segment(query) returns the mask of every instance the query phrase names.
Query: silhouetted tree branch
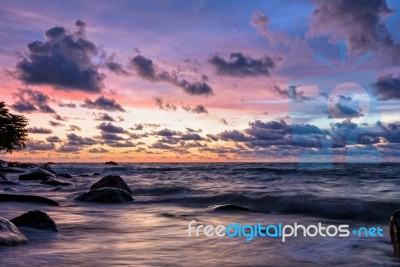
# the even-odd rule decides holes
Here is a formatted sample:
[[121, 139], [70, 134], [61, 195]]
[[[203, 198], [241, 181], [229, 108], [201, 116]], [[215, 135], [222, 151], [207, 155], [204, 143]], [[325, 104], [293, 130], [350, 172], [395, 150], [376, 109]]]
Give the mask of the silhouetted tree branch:
[[5, 102], [0, 102], [0, 151], [5, 151], [11, 153], [15, 150], [20, 150], [26, 147], [26, 143], [28, 142], [28, 135], [26, 127], [28, 125], [28, 121], [25, 116], [19, 115], [11, 114], [7, 108]]

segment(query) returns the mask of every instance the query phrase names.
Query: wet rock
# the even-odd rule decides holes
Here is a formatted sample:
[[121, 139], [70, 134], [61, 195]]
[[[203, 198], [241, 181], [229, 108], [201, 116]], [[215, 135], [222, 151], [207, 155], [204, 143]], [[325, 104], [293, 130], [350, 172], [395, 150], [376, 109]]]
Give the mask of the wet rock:
[[59, 203], [56, 201], [45, 197], [33, 195], [17, 194], [0, 194], [0, 202], [12, 201], [15, 202], [27, 202], [32, 203], [32, 202], [36, 203], [49, 204], [47, 205], [59, 206]]
[[390, 218], [390, 223], [389, 221], [390, 227], [390, 235], [391, 241], [393, 248], [394, 252], [394, 256], [400, 258], [400, 210], [396, 210], [398, 211], [393, 212]]
[[113, 161], [108, 161], [104, 163], [107, 165], [117, 165], [119, 164]]
[[52, 177], [46, 177], [48, 178], [44, 178], [41, 182], [41, 184], [49, 185], [60, 186], [58, 185], [65, 186], [69, 186], [74, 185], [70, 182], [64, 181], [56, 179]]
[[214, 211], [234, 212], [248, 212], [251, 210], [245, 207], [240, 206], [231, 204], [224, 204], [226, 205], [222, 205], [214, 207]]
[[128, 193], [132, 193], [131, 189], [129, 187], [123, 179], [119, 176], [112, 175], [109, 175], [105, 176], [97, 182], [93, 184], [90, 188], [90, 190], [98, 189], [106, 187], [109, 187], [121, 189], [127, 191]]
[[41, 168], [38, 168], [28, 173], [20, 175], [19, 178], [19, 180], [41, 180], [48, 177], [54, 177], [56, 176], [52, 173], [48, 171]]
[[77, 176], [82, 177], [90, 177], [90, 175], [88, 174], [80, 174]]
[[106, 188], [97, 189], [86, 192], [77, 197], [76, 200], [89, 202], [108, 203], [120, 203], [132, 201], [134, 200], [130, 194], [127, 191], [115, 188], [106, 187]]
[[59, 174], [55, 175], [60, 178], [72, 178], [72, 175], [64, 173]]
[[97, 172], [93, 172], [89, 175], [92, 176], [97, 176], [101, 175], [101, 174]]
[[5, 185], [18, 185], [18, 183], [13, 181], [7, 180], [8, 181], [4, 180], [0, 180], [0, 184]]
[[34, 210], [23, 214], [11, 220], [11, 222], [15, 225], [19, 227], [26, 227], [38, 229], [51, 231], [58, 232], [57, 226], [56, 225], [54, 221], [44, 212], [40, 210]]
[[27, 239], [13, 223], [5, 219], [0, 217], [0, 246], [13, 246], [23, 244], [27, 242]]
[[57, 174], [57, 173], [52, 167], [50, 163], [47, 163], [42, 165], [41, 164], [40, 168], [45, 170], [53, 174]]
[[5, 181], [9, 180], [6, 175], [6, 174], [0, 171], [0, 180], [5, 180]]

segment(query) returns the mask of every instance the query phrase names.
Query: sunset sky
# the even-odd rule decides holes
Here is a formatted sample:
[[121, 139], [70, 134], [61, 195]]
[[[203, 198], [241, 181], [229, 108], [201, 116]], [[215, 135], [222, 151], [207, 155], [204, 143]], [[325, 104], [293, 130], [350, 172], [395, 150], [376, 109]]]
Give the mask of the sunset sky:
[[29, 120], [29, 143], [24, 151], [0, 155], [4, 159], [30, 161], [176, 161], [330, 161], [400, 161], [400, 149], [400, 68], [399, 1], [306, 1], [206, 1], [14, 1], [2, 1], [0, 8], [0, 55], [1, 73], [0, 100], [6, 103], [11, 112], [25, 115]]

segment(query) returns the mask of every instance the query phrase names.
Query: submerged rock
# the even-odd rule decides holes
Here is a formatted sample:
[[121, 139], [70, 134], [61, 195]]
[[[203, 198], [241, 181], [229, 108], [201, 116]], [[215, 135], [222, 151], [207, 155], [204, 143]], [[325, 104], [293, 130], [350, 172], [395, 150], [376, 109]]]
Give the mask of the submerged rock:
[[393, 212], [390, 218], [390, 234], [391, 242], [393, 246], [394, 254], [395, 257], [399, 257], [400, 259], [400, 210], [396, 210], [398, 211]]
[[132, 201], [134, 200], [130, 194], [127, 191], [115, 188], [105, 187], [106, 188], [96, 189], [92, 190], [88, 192], [86, 192], [77, 197], [76, 200], [83, 201], [91, 202], [108, 203], [120, 203]]
[[42, 165], [41, 164], [40, 168], [45, 170], [53, 174], [57, 174], [57, 173], [52, 167], [50, 163], [47, 163]]
[[5, 180], [5, 181], [9, 180], [6, 175], [6, 174], [0, 171], [0, 180]]
[[56, 201], [45, 197], [33, 195], [15, 194], [0, 194], [0, 202], [10, 201], [21, 202], [33, 202], [38, 203], [47, 204], [55, 206], [59, 206], [59, 203]]
[[27, 242], [27, 239], [13, 223], [1, 217], [0, 218], [0, 246], [13, 246], [23, 244]]
[[49, 185], [53, 185], [57, 186], [61, 185], [63, 186], [67, 186], [74, 185], [70, 182], [64, 181], [56, 179], [52, 177], [46, 177], [48, 178], [44, 178], [41, 182], [41, 184]]
[[223, 211], [230, 212], [228, 211], [235, 212], [248, 212], [251, 210], [248, 208], [231, 204], [224, 204], [226, 205], [222, 205], [214, 207], [214, 211]]
[[107, 175], [102, 178], [97, 182], [93, 184], [90, 188], [90, 190], [98, 189], [108, 187], [116, 188], [124, 190], [128, 192], [128, 193], [132, 193], [131, 189], [129, 187], [126, 183], [120, 176], [112, 175]]
[[119, 164], [113, 161], [108, 161], [104, 163], [107, 165], [117, 165]]
[[11, 222], [15, 225], [19, 227], [26, 227], [38, 229], [51, 231], [58, 232], [57, 226], [56, 225], [54, 221], [44, 212], [40, 210], [34, 210], [23, 214], [11, 220]]
[[48, 171], [41, 168], [38, 168], [28, 173], [20, 175], [19, 178], [19, 180], [41, 180], [48, 177], [54, 177], [56, 176], [52, 173]]

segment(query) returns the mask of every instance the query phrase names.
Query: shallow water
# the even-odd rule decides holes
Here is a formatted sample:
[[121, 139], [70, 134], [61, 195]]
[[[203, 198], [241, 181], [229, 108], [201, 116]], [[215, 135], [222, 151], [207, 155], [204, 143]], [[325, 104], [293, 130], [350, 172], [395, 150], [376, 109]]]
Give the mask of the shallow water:
[[[400, 262], [393, 258], [387, 223], [391, 212], [400, 208], [400, 165], [393, 164], [373, 165], [333, 165], [332, 169], [300, 168], [295, 164], [122, 164], [116, 167], [100, 164], [55, 164], [54, 169], [60, 173], [68, 173], [75, 176], [71, 179], [64, 179], [74, 183], [74, 186], [57, 189], [53, 186], [42, 185], [37, 182], [23, 182], [14, 186], [0, 185], [0, 191], [14, 189], [11, 193], [29, 193], [45, 196], [59, 201], [62, 206], [56, 207], [36, 204], [0, 202], [0, 216], [9, 219], [29, 210], [40, 209], [48, 213], [58, 225], [59, 234], [25, 228], [24, 232], [30, 241], [27, 245], [15, 247], [0, 247], [0, 266], [217, 266], [344, 266], [396, 266]], [[278, 238], [256, 238], [246, 243], [244, 237], [188, 237], [188, 223], [195, 219], [198, 224], [227, 225], [235, 222], [243, 224], [261, 223], [265, 224], [282, 222], [286, 224], [299, 223], [307, 225], [320, 222], [324, 224], [349, 224], [351, 228], [363, 226], [381, 226], [385, 237], [363, 237], [353, 236], [342, 238], [302, 237], [290, 238], [284, 243]], [[107, 173], [122, 176], [132, 188], [135, 201], [131, 203], [113, 205], [78, 202], [73, 199]], [[212, 206], [226, 203], [240, 205], [251, 209], [251, 213], [214, 212]], [[80, 177], [76, 175], [100, 172], [100, 177]], [[10, 179], [17, 180], [18, 175], [13, 174]]]

